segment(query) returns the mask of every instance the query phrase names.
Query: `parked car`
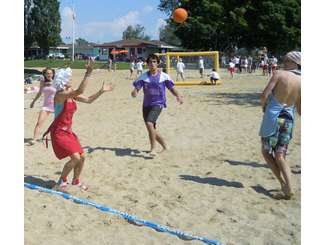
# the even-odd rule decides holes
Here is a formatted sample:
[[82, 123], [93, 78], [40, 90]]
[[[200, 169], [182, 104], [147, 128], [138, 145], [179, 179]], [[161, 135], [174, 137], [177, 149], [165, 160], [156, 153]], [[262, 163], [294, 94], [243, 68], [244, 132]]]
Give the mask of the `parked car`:
[[65, 58], [65, 55], [61, 53], [59, 53], [55, 54], [54, 56], [55, 58], [55, 55], [57, 56], [56, 57], [56, 58], [63, 59]]
[[48, 55], [47, 54], [47, 58], [62, 59], [66, 58], [65, 57], [64, 54], [60, 53], [52, 53]]

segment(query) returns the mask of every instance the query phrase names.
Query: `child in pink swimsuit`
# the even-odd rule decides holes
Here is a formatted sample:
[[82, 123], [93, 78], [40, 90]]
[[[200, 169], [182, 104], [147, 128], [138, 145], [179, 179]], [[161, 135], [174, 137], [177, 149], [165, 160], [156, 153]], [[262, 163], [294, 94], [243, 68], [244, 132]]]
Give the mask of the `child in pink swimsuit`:
[[49, 85], [50, 86], [44, 86], [42, 90], [43, 96], [44, 94], [44, 99], [42, 109], [44, 111], [48, 111], [53, 113], [54, 111], [54, 98], [56, 91], [56, 90], [53, 86]]
[[40, 87], [39, 92], [38, 92], [33, 100], [30, 105], [30, 108], [33, 108], [36, 101], [41, 95], [43, 92], [44, 98], [44, 100], [43, 105], [38, 117], [37, 122], [34, 129], [34, 134], [32, 142], [31, 140], [31, 144], [35, 143], [38, 136], [39, 136], [39, 132], [44, 122], [49, 115], [54, 112], [54, 98], [56, 91], [56, 90], [52, 85], [52, 81], [54, 77], [55, 72], [54, 69], [49, 68], [45, 68], [42, 73], [43, 73], [44, 78], [45, 79], [40, 81]]

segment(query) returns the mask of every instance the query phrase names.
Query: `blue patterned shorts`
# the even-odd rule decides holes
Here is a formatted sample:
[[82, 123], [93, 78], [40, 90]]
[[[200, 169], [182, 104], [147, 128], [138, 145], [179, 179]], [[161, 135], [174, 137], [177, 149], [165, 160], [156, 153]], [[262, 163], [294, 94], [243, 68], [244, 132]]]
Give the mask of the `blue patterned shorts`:
[[277, 153], [281, 153], [285, 156], [286, 155], [289, 143], [292, 137], [292, 134], [294, 123], [292, 119], [284, 115], [285, 116], [279, 116], [277, 119], [277, 126], [275, 134], [272, 135], [268, 137], [263, 137], [261, 138], [262, 142], [262, 148], [267, 151], [270, 154], [274, 153], [273, 152]]

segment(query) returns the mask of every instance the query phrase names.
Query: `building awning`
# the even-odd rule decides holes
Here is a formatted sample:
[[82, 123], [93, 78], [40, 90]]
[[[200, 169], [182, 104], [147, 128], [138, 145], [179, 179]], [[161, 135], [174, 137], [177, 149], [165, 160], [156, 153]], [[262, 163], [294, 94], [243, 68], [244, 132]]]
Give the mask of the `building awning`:
[[113, 50], [112, 49], [111, 54], [119, 54], [128, 53], [128, 50]]
[[113, 42], [95, 45], [94, 46], [94, 47], [107, 48], [146, 48], [144, 47], [157, 48], [175, 49], [179, 48], [174, 46], [173, 46], [161, 41], [157, 40], [152, 40], [150, 41], [146, 40], [134, 39], [131, 39], [127, 40], [121, 40]]
[[49, 47], [52, 49], [66, 49], [66, 50], [70, 48], [66, 46], [58, 46], [56, 47]]

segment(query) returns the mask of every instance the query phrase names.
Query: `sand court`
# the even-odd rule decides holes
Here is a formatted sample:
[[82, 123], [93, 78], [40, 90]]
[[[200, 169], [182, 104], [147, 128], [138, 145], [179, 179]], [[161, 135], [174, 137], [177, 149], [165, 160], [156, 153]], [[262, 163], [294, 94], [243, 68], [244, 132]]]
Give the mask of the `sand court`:
[[[203, 86], [177, 87], [178, 91], [184, 95], [184, 104], [180, 106], [168, 91], [167, 108], [163, 110], [158, 120], [157, 127], [170, 146], [170, 150], [153, 158], [147, 154], [149, 143], [147, 133], [142, 117], [142, 91], [137, 98], [131, 98], [132, 80], [128, 79], [129, 70], [110, 72], [103, 70], [94, 70], [85, 94], [89, 95], [99, 90], [103, 81], [111, 82], [116, 85], [114, 91], [103, 95], [91, 105], [78, 103], [78, 109], [73, 119], [73, 130], [78, 136], [87, 156], [82, 179], [90, 188], [88, 192], [82, 192], [77, 189], [67, 189], [72, 195], [90, 200], [162, 225], [229, 244], [300, 244], [300, 210], [301, 158], [300, 116], [296, 116], [296, 124], [293, 137], [288, 149], [287, 160], [292, 170], [292, 180], [296, 194], [293, 200], [275, 200], [272, 195], [278, 193], [280, 186], [263, 159], [260, 150], [261, 146], [258, 134], [262, 117], [262, 111], [259, 105], [259, 96], [267, 82], [267, 77], [262, 76], [260, 71], [250, 74], [236, 74], [233, 80], [226, 70], [221, 70], [220, 75], [224, 85], [216, 86]], [[121, 218], [41, 192], [25, 189], [25, 244], [177, 244], [204, 244], [197, 241], [185, 241], [165, 233], [160, 233], [146, 227], [133, 225]], [[56, 159], [50, 144], [48, 150], [40, 143], [29, 145], [42, 101], [38, 100], [33, 109], [29, 109], [29, 105], [35, 94], [24, 94], [25, 122], [24, 140], [25, 144], [25, 182], [31, 182], [49, 188], [59, 177], [62, 168], [67, 159], [60, 161]], [[73, 84], [78, 85], [84, 75], [84, 70], [73, 70]], [[45, 131], [54, 116], [50, 116], [41, 132]]]

